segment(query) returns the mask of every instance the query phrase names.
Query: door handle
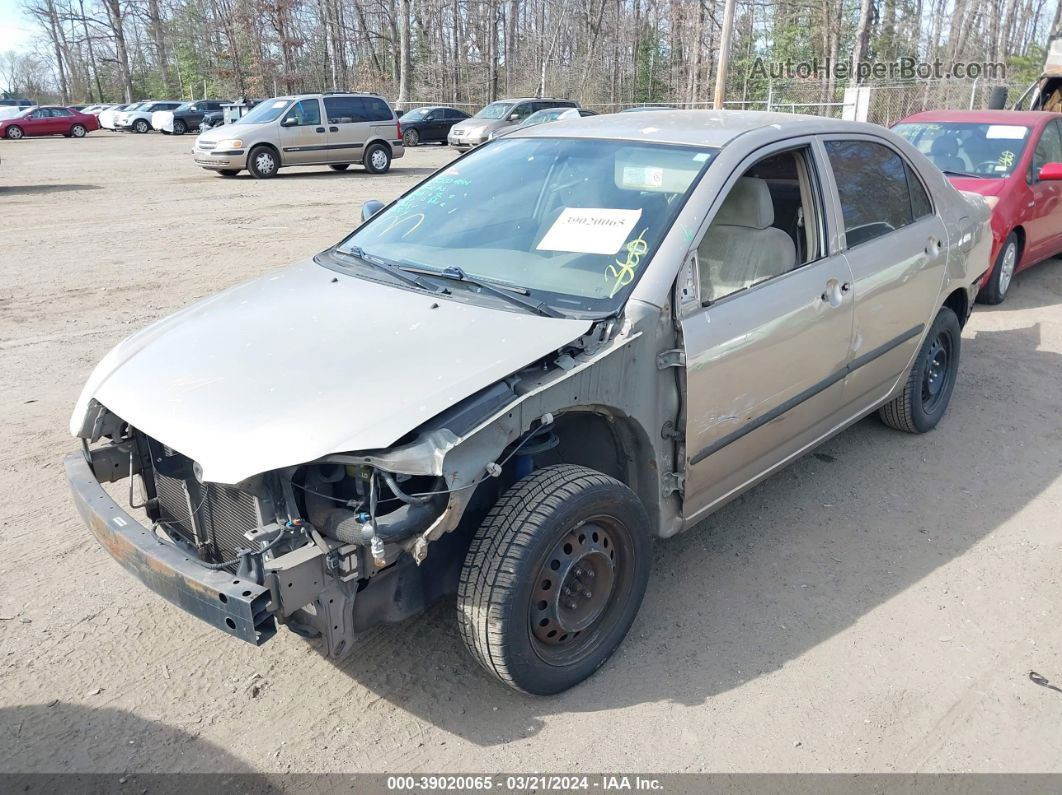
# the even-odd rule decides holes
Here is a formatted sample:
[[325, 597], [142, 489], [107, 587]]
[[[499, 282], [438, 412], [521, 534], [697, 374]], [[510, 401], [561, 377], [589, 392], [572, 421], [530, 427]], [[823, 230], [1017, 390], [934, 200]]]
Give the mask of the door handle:
[[835, 279], [831, 279], [826, 283], [826, 288], [821, 294], [820, 299], [825, 303], [829, 303], [831, 307], [836, 308], [840, 306], [843, 300], [843, 294], [848, 293], [851, 288], [850, 282], [842, 283]]
[[329, 129], [330, 132], [338, 132], [339, 128], [335, 126], [330, 126]]
[[315, 132], [319, 133], [323, 133], [325, 132], [325, 128], [323, 127], [316, 127]]

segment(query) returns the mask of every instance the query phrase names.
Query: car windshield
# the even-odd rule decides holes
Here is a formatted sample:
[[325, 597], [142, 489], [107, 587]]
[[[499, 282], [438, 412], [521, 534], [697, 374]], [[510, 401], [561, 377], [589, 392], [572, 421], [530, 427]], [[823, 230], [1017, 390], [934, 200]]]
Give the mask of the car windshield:
[[239, 124], [260, 124], [274, 121], [281, 116], [292, 103], [293, 99], [285, 98], [275, 98], [260, 103], [234, 123]]
[[417, 121], [421, 120], [429, 113], [430, 109], [423, 108], [409, 111], [400, 117], [400, 121], [406, 122]]
[[1023, 125], [958, 122], [919, 122], [898, 124], [893, 130], [913, 144], [939, 168], [950, 175], [967, 175], [978, 178], [1005, 178], [1012, 174], [1020, 159], [1029, 138], [1029, 128]]
[[192, 103], [186, 102], [187, 103], [182, 103], [173, 109], [174, 112], [180, 111], [184, 111], [189, 110]]
[[475, 114], [474, 118], [481, 119], [489, 119], [493, 120], [500, 119], [507, 115], [510, 108], [512, 108], [514, 103], [508, 102], [494, 102], [485, 107]]
[[569, 109], [547, 109], [538, 111], [530, 115], [520, 126], [528, 127], [558, 119], [560, 115]]
[[425, 181], [375, 216], [339, 245], [339, 250], [357, 256], [369, 256], [405, 267], [418, 267], [428, 271], [458, 268], [470, 277], [520, 289], [560, 311], [570, 313], [609, 313], [619, 307], [647, 264], [699, 178], [716, 153], [714, 149], [614, 141], [532, 138], [496, 141]]

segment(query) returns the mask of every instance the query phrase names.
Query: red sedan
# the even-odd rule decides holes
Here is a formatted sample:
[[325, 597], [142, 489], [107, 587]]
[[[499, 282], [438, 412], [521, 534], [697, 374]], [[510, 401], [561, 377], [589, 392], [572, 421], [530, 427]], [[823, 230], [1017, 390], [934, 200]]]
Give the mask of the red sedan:
[[0, 137], [11, 139], [18, 139], [29, 136], [62, 135], [67, 137], [82, 138], [89, 132], [100, 129], [97, 117], [60, 106], [42, 106], [28, 109], [17, 116], [9, 119], [0, 120]]
[[1002, 303], [1015, 273], [1062, 252], [1062, 113], [999, 111], [934, 111], [915, 114], [895, 124], [894, 131], [905, 137], [937, 165], [958, 189], [985, 195], [993, 209], [993, 266], [982, 281], [979, 300], [991, 304]]

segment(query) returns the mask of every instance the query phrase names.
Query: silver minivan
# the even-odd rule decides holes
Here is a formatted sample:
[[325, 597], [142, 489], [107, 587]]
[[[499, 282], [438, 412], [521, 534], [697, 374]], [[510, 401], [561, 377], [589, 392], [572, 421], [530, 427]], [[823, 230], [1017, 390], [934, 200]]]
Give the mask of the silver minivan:
[[193, 148], [194, 162], [205, 169], [216, 171], [224, 176], [234, 176], [244, 169], [257, 179], [271, 178], [284, 167], [326, 165], [337, 171], [345, 170], [351, 163], [362, 165], [371, 173], [382, 174], [389, 170], [392, 160], [404, 155], [402, 135], [397, 117], [389, 104], [375, 94], [330, 93], [276, 97], [261, 103], [234, 123], [211, 129], [199, 135]]
[[489, 140], [492, 133], [520, 124], [533, 114], [539, 111], [552, 108], [579, 108], [579, 103], [572, 100], [549, 98], [518, 98], [498, 100], [487, 105], [472, 117], [452, 126], [447, 139], [450, 146], [460, 150], [479, 145]]

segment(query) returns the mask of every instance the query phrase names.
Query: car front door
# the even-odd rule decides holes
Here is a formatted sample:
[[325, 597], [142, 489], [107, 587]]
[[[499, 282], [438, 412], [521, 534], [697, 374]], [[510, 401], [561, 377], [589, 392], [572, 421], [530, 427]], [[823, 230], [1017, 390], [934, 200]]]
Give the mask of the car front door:
[[1024, 222], [1026, 237], [1026, 252], [1022, 258], [1025, 266], [1057, 254], [1062, 243], [1062, 184], [1056, 180], [1041, 180], [1038, 175], [1043, 166], [1052, 162], [1062, 162], [1062, 130], [1057, 120], [1051, 120], [1045, 125], [1036, 142], [1027, 178], [1029, 197], [1026, 203], [1028, 212]]
[[282, 118], [280, 129], [281, 159], [283, 165], [295, 165], [319, 163], [327, 159], [327, 150], [329, 143], [329, 135], [322, 121], [320, 102], [316, 97], [295, 102]]
[[52, 128], [56, 120], [52, 118], [49, 108], [38, 108], [31, 112], [25, 120], [23, 125], [24, 135], [47, 135], [52, 133]]
[[851, 416], [865, 411], [885, 397], [906, 371], [934, 314], [946, 268], [949, 243], [945, 226], [933, 207], [928, 190], [914, 168], [895, 148], [872, 136], [828, 137], [822, 142], [831, 167], [827, 175], [836, 204], [835, 211], [843, 221], [845, 253], [854, 276], [849, 289], [854, 303], [853, 347], [844, 392], [844, 411]]
[[796, 455], [836, 427], [851, 336], [852, 301], [842, 287], [853, 279], [844, 255], [830, 249], [829, 239], [837, 223], [828, 217], [820, 174], [824, 165], [810, 138], [794, 139], [758, 151], [738, 168], [723, 191], [725, 197], [686, 260], [683, 279], [697, 281], [699, 301], [682, 311], [681, 327], [684, 346], [686, 391], [684, 503], [690, 520]]

